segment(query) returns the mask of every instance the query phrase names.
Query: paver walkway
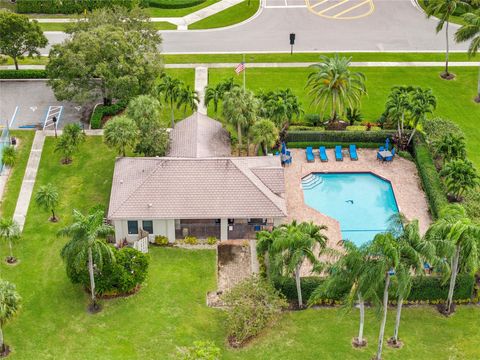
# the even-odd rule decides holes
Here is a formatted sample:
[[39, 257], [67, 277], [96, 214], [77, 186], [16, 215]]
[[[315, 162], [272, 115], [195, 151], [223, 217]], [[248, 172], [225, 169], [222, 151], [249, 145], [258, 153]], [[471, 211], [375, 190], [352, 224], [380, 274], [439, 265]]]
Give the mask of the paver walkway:
[[205, 95], [205, 88], [208, 84], [208, 67], [195, 67], [195, 83], [194, 87], [198, 94], [199, 100], [198, 108], [198, 112], [202, 114], [207, 115], [207, 109], [204, 103]]
[[[47, 136], [54, 136], [54, 130], [50, 130], [46, 131], [36, 131], [27, 164], [27, 166], [22, 183], [13, 218], [19, 225], [21, 232], [23, 229], [32, 195], [39, 166], [46, 135]], [[103, 134], [103, 130], [85, 130], [86, 135], [98, 136]], [[60, 129], [57, 134], [61, 135]]]

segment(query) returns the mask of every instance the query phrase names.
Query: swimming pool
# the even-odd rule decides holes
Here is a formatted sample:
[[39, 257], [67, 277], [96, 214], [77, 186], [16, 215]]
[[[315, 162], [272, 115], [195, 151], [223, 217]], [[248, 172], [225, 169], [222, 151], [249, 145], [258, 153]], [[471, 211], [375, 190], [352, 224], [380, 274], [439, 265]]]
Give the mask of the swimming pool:
[[348, 239], [359, 245], [372, 240], [376, 234], [386, 231], [388, 227], [388, 221], [392, 215], [398, 213], [398, 208], [391, 183], [371, 173], [314, 173], [302, 178], [302, 184], [305, 203], [318, 211], [339, 221], [343, 239]]

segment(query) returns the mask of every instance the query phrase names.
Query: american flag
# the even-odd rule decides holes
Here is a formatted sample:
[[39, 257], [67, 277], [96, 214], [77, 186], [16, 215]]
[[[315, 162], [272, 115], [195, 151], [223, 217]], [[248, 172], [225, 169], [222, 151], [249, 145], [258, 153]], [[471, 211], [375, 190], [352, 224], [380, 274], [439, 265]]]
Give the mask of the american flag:
[[238, 74], [239, 74], [243, 71], [245, 70], [245, 65], [243, 62], [241, 63], [235, 68], [235, 72]]

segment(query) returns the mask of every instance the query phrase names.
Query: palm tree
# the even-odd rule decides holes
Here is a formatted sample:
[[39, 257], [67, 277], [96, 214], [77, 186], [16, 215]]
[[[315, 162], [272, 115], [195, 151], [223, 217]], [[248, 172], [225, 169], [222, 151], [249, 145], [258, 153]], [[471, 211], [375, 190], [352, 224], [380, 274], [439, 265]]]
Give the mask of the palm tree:
[[426, 13], [428, 18], [435, 15], [439, 20], [436, 29], [437, 34], [442, 30], [445, 24], [446, 50], [445, 67], [445, 71], [442, 75], [443, 78], [449, 79], [453, 78], [449, 72], [448, 66], [449, 64], [449, 26], [450, 16], [454, 14], [458, 7], [459, 8], [467, 9], [471, 6], [467, 2], [460, 0], [430, 0], [426, 8]]
[[440, 172], [441, 176], [445, 177], [445, 182], [447, 187], [447, 191], [454, 196], [457, 201], [461, 199], [462, 194], [467, 190], [477, 187], [479, 184], [479, 176], [472, 162], [468, 160], [458, 159], [447, 162]]
[[136, 124], [133, 120], [126, 116], [118, 116], [113, 119], [107, 122], [104, 128], [104, 141], [109, 147], [113, 147], [117, 148], [118, 154], [125, 157], [127, 148], [134, 148], [139, 136], [139, 132], [138, 128]]
[[464, 137], [461, 135], [457, 135], [450, 133], [446, 134], [436, 141], [433, 142], [433, 146], [435, 150], [435, 154], [442, 157], [443, 163], [453, 160], [460, 159], [464, 159], [466, 156], [466, 147]]
[[249, 134], [251, 137], [254, 144], [256, 145], [254, 153], [257, 154], [258, 150], [258, 146], [261, 146], [264, 155], [267, 155], [267, 149], [275, 145], [277, 141], [279, 134], [278, 130], [274, 123], [267, 119], [262, 119], [254, 123], [250, 130]]
[[207, 108], [212, 101], [213, 103], [215, 115], [216, 113], [217, 115], [219, 102], [223, 100], [225, 93], [231, 91], [235, 87], [239, 87], [239, 85], [235, 83], [233, 77], [231, 77], [220, 82], [214, 86], [207, 86], [205, 90], [205, 96], [204, 102]]
[[61, 135], [69, 138], [72, 145], [75, 149], [82, 143], [85, 141], [85, 134], [81, 126], [77, 123], [71, 123], [66, 125], [65, 126]]
[[161, 83], [158, 85], [157, 90], [159, 94], [163, 99], [169, 105], [171, 112], [171, 126], [173, 129], [175, 125], [174, 110], [174, 105], [178, 100], [181, 90], [184, 85], [180, 80], [172, 78], [168, 75], [166, 73], [162, 73], [161, 78]]
[[287, 89], [269, 92], [262, 97], [265, 116], [274, 122], [281, 131], [285, 131], [294, 116], [300, 116], [302, 112], [301, 105], [296, 95], [288, 87]]
[[51, 211], [52, 215], [49, 220], [53, 222], [57, 222], [58, 220], [55, 214], [55, 210], [59, 203], [59, 195], [57, 187], [50, 183], [46, 185], [40, 186], [40, 187], [35, 196], [35, 200], [38, 206], [42, 208], [46, 211]]
[[73, 223], [60, 231], [61, 235], [71, 237], [70, 241], [66, 243], [61, 252], [61, 257], [66, 263], [71, 265], [80, 271], [88, 264], [88, 268], [90, 280], [90, 286], [91, 300], [90, 309], [92, 312], [100, 310], [96, 298], [94, 273], [96, 269], [101, 271], [104, 261], [115, 261], [113, 252], [111, 246], [106, 243], [104, 239], [101, 238], [113, 233], [113, 226], [104, 223], [104, 211], [101, 209], [94, 209], [86, 215], [77, 210], [73, 210]]
[[79, 125], [75, 123], [71, 123], [66, 125], [63, 130], [62, 134], [58, 140], [55, 147], [55, 152], [59, 152], [63, 154], [62, 164], [67, 164], [71, 163], [73, 154], [78, 148], [81, 143], [85, 141], [85, 135], [82, 129]]
[[464, 270], [468, 270], [474, 272], [478, 269], [480, 252], [478, 241], [480, 237], [480, 225], [474, 222], [468, 217], [464, 208], [458, 204], [451, 204], [444, 208], [440, 213], [440, 217], [428, 230], [425, 236], [427, 240], [432, 242], [437, 250], [437, 256], [442, 259], [450, 259], [449, 270], [444, 272], [445, 276], [445, 280], [450, 280], [449, 289], [446, 305], [444, 310], [447, 315], [453, 312], [452, 306], [454, 290], [461, 263]]
[[271, 265], [271, 260], [272, 262], [271, 256], [274, 256], [274, 252], [272, 246], [275, 240], [280, 236], [281, 231], [279, 228], [275, 228], [271, 231], [263, 230], [256, 233], [256, 240], [257, 238], [256, 248], [258, 255], [264, 257], [264, 262], [266, 273], [269, 278], [273, 275], [273, 269]]
[[244, 130], [248, 131], [250, 127], [256, 120], [258, 105], [258, 101], [255, 97], [252, 92], [238, 87], [233, 87], [230, 91], [225, 93], [223, 107], [223, 115], [226, 121], [237, 127], [238, 141], [239, 146], [238, 149], [239, 156], [242, 148], [242, 131]]
[[358, 336], [352, 340], [355, 347], [361, 347], [366, 346], [367, 342], [363, 335], [364, 331], [365, 315], [365, 301], [371, 297], [372, 292], [376, 290], [375, 284], [364, 282], [364, 273], [368, 267], [369, 261], [368, 254], [366, 246], [358, 247], [352, 242], [345, 240], [341, 242], [345, 252], [328, 270], [328, 277], [324, 284], [315, 289], [310, 298], [308, 303], [313, 304], [320, 298], [326, 296], [328, 298], [330, 293], [336, 293], [350, 289], [344, 299], [345, 309], [350, 311], [358, 302], [360, 316], [359, 321], [359, 329]]
[[341, 57], [337, 54], [331, 58], [324, 56], [321, 57], [322, 63], [311, 65], [316, 71], [309, 74], [306, 86], [310, 88], [309, 94], [313, 97], [312, 104], [321, 108], [321, 116], [330, 106], [331, 112], [330, 121], [336, 121], [338, 116], [343, 114], [346, 108], [359, 108], [361, 96], [366, 94], [365, 77], [363, 73], [357, 72], [351, 72], [349, 68], [350, 64], [351, 58]]
[[413, 87], [409, 86], [396, 86], [392, 88], [390, 93], [387, 99], [385, 111], [397, 124], [397, 130], [399, 135], [399, 139], [403, 139], [403, 134], [406, 114], [408, 113], [410, 104], [410, 98], [413, 91]]
[[7, 355], [9, 351], [7, 347], [4, 342], [3, 328], [8, 320], [12, 319], [19, 311], [21, 307], [21, 302], [22, 300], [16, 289], [15, 285], [12, 284], [5, 280], [0, 279], [0, 354], [2, 357]]
[[[461, 42], [471, 40], [468, 51], [468, 55], [472, 57], [476, 55], [480, 47], [480, 13], [471, 12], [463, 15], [463, 20], [465, 24], [456, 31], [455, 36], [455, 42]], [[479, 68], [479, 73], [477, 89], [477, 95], [475, 99], [476, 102], [480, 102], [480, 66]]]
[[182, 87], [179, 92], [178, 97], [177, 105], [177, 109], [180, 109], [183, 105], [184, 118], [186, 114], [187, 107], [191, 109], [193, 112], [197, 111], [199, 101], [198, 92], [192, 89], [191, 89], [190, 85], [187, 85]]
[[410, 111], [412, 122], [411, 126], [413, 130], [407, 143], [407, 147], [409, 145], [417, 129], [417, 126], [422, 123], [425, 119], [426, 115], [433, 112], [436, 107], [437, 103], [436, 98], [433, 94], [432, 89], [422, 89], [418, 87], [413, 90], [410, 107]]
[[62, 157], [62, 164], [68, 164], [72, 162], [72, 156], [75, 151], [75, 148], [70, 138], [62, 135], [58, 139], [56, 143], [54, 151], [57, 152], [61, 153]]
[[1, 160], [3, 164], [4, 165], [11, 168], [16, 164], [17, 158], [17, 153], [14, 147], [12, 146], [7, 146], [3, 148]]
[[323, 225], [318, 226], [312, 223], [303, 222], [299, 224], [295, 221], [290, 224], [284, 224], [280, 226], [272, 245], [272, 249], [274, 256], [274, 265], [281, 273], [294, 274], [296, 284], [299, 308], [303, 308], [303, 303], [301, 287], [300, 270], [302, 265], [305, 260], [309, 261], [315, 268], [319, 263], [318, 259], [314, 252], [316, 247], [318, 248], [318, 256], [326, 247], [328, 239], [321, 231], [328, 229]]
[[6, 259], [8, 263], [15, 263], [16, 259], [13, 254], [13, 248], [12, 243], [20, 239], [21, 235], [20, 227], [17, 222], [10, 218], [0, 218], [0, 238], [8, 243], [10, 254]]
[[370, 262], [363, 281], [373, 284], [381, 284], [383, 281], [383, 298], [382, 305], [383, 313], [380, 327], [377, 352], [376, 355], [375, 360], [381, 360], [388, 307], [388, 294], [392, 275], [393, 275], [399, 264], [400, 258], [397, 241], [392, 233], [385, 233], [381, 234], [377, 234], [369, 248]]

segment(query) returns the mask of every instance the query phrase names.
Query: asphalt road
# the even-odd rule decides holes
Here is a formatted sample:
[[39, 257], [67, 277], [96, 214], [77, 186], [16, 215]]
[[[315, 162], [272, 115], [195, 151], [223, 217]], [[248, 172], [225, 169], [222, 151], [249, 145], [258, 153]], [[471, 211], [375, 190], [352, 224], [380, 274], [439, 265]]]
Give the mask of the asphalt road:
[[[163, 31], [163, 53], [250, 52], [278, 52], [289, 51], [289, 32], [297, 33], [295, 51], [441, 51], [445, 49], [444, 32], [435, 34], [436, 19], [427, 19], [422, 11], [416, 8], [410, 0], [373, 0], [374, 8], [371, 14], [360, 18], [344, 20], [320, 16], [305, 8], [292, 7], [288, 8], [264, 8], [259, 15], [247, 22], [229, 28], [212, 30], [178, 31]], [[451, 50], [466, 50], [467, 44], [454, 44], [453, 35], [457, 26], [451, 24]], [[46, 33], [51, 44], [61, 42], [66, 36], [62, 33]], [[357, 8], [352, 14], [361, 15], [361, 8]], [[42, 53], [49, 52], [47, 47]]]

